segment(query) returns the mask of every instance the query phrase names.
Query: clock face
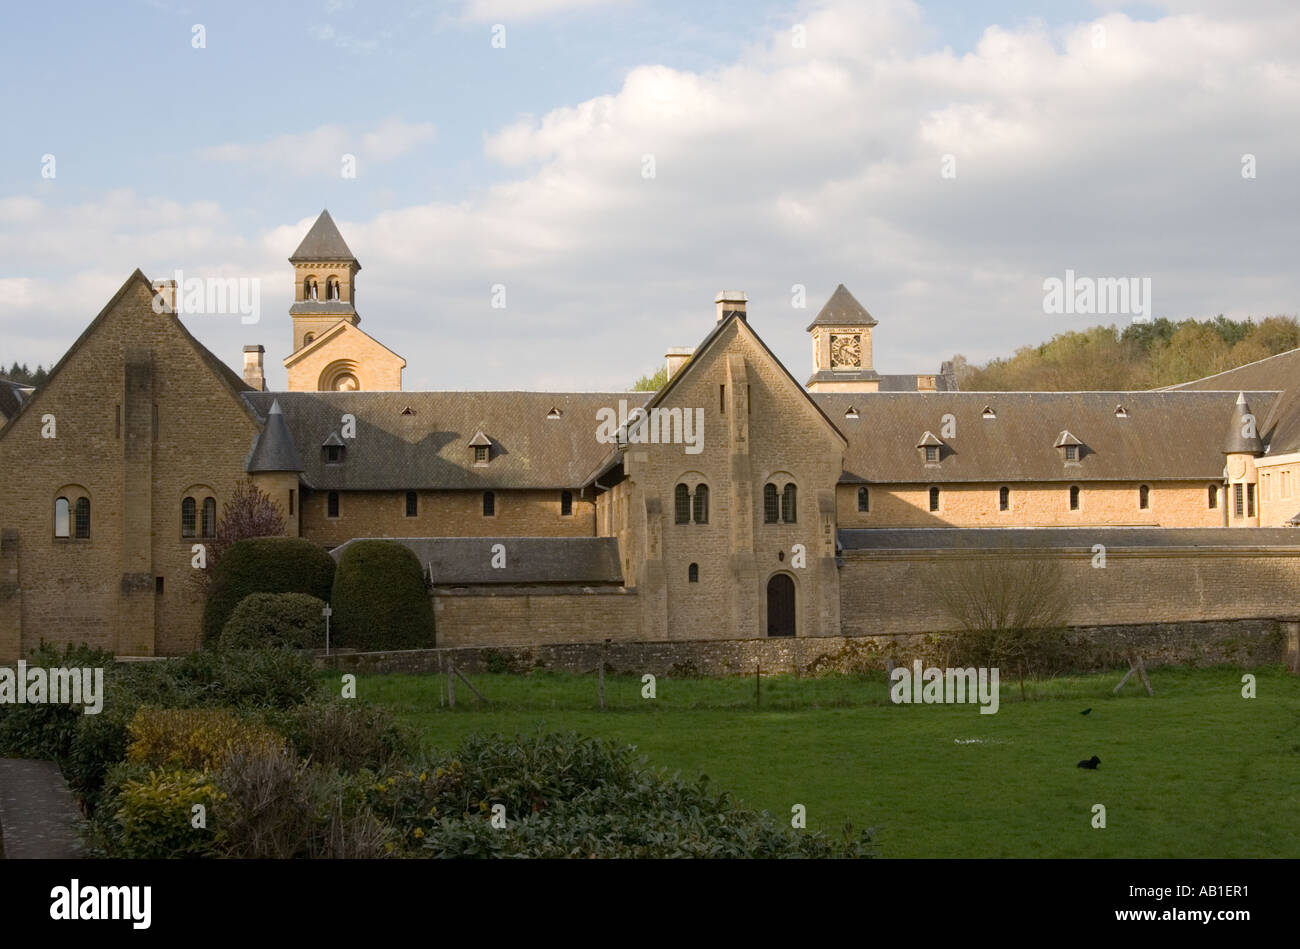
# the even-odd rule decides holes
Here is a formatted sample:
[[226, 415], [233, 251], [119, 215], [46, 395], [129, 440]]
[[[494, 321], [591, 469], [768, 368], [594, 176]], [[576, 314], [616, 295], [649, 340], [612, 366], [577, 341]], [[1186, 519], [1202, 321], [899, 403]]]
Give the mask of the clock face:
[[861, 367], [861, 348], [860, 335], [831, 335], [830, 340], [831, 364], [832, 368], [849, 367]]

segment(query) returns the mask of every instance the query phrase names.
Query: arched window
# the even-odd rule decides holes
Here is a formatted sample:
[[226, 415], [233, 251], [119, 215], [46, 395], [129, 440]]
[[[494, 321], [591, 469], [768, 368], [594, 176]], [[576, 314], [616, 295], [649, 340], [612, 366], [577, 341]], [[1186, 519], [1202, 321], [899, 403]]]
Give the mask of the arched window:
[[196, 524], [197, 516], [196, 503], [193, 497], [187, 497], [183, 499], [181, 512], [182, 522], [182, 538], [192, 538], [196, 536]]
[[75, 537], [79, 539], [88, 539], [90, 535], [90, 502], [88, 498], [82, 497], [77, 499], [74, 510], [74, 519]]
[[314, 301], [318, 299], [318, 290], [316, 277], [308, 276], [304, 281], [304, 300]]
[[54, 536], [65, 538], [70, 537], [70, 506], [67, 498], [61, 497], [56, 499], [54, 511]]
[[483, 516], [488, 517], [495, 516], [495, 497], [494, 492], [490, 491], [483, 492], [482, 505]]
[[1208, 485], [1207, 496], [1207, 500], [1208, 508], [1213, 509], [1217, 508], [1218, 486], [1214, 484]]
[[869, 512], [869, 490], [865, 485], [858, 489], [857, 497], [858, 501], [858, 511], [864, 513]]
[[331, 301], [338, 300], [340, 287], [339, 281], [337, 277], [329, 276], [326, 282], [326, 300]]
[[201, 529], [203, 538], [214, 538], [216, 533], [216, 523], [217, 515], [215, 498], [208, 497], [204, 501], [202, 507], [202, 514]]
[[338, 492], [332, 491], [327, 494], [327, 517], [331, 518], [335, 518], [339, 517], [340, 504]]
[[572, 493], [566, 490], [561, 492], [560, 507], [561, 516], [571, 516], [573, 513], [573, 500]]
[[1149, 509], [1150, 505], [1150, 488], [1146, 485], [1141, 485], [1139, 488], [1139, 505], [1140, 509]]
[[1004, 486], [999, 489], [999, 511], [1005, 511], [1009, 510], [1009, 487]]
[[1080, 504], [1080, 490], [1078, 486], [1071, 486], [1069, 493], [1069, 506], [1070, 510], [1079, 510]]
[[934, 512], [939, 511], [940, 489], [936, 486], [932, 486], [929, 490], [929, 511]]
[[316, 337], [314, 333], [307, 333], [304, 337], [304, 346], [308, 345], [314, 341]]
[[405, 517], [416, 517], [418, 514], [418, 493], [415, 491], [407, 491], [405, 495]]
[[695, 523], [700, 524], [708, 524], [709, 490], [707, 485], [701, 484], [695, 488], [693, 510]]
[[779, 519], [779, 509], [778, 492], [775, 484], [769, 483], [764, 486], [764, 523], [776, 523]]
[[685, 524], [690, 522], [690, 494], [688, 486], [684, 483], [680, 483], [675, 486], [674, 497], [674, 524]]
[[697, 583], [699, 579], [699, 569], [697, 563], [691, 563], [688, 568], [688, 582]]
[[787, 483], [782, 493], [781, 512], [783, 522], [788, 523], [795, 523], [797, 520], [797, 487], [792, 483]]

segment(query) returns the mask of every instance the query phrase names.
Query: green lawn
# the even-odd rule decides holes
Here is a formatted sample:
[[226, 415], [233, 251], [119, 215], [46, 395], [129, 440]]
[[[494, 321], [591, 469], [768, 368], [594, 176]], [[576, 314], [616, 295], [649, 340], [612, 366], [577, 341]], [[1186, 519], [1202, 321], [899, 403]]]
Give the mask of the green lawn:
[[[792, 804], [806, 805], [809, 829], [836, 833], [846, 820], [875, 828], [881, 857], [1300, 857], [1300, 679], [1278, 668], [1256, 669], [1258, 698], [1242, 698], [1241, 670], [1226, 667], [1206, 670], [1156, 669], [1151, 674], [1154, 698], [1131, 680], [1119, 698], [1110, 694], [1121, 672], [1027, 684], [1027, 701], [1021, 701], [1018, 684], [1004, 681], [998, 714], [981, 715], [976, 705], [892, 705], [885, 677], [763, 678], [761, 706], [754, 705], [755, 679], [658, 679], [656, 699], [642, 699], [640, 678], [606, 677], [607, 711], [599, 710], [595, 677], [551, 673], [478, 675], [471, 680], [492, 702], [484, 708], [459, 681], [455, 711], [440, 706], [445, 676], [376, 675], [359, 677], [357, 697], [386, 705], [433, 747], [448, 747], [469, 733], [571, 730], [632, 743], [658, 767], [704, 774], [754, 807], [789, 815]], [[1092, 806], [1105, 805], [1107, 828], [1092, 829]], [[1096, 754], [1103, 761], [1096, 773], [1077, 769], [1076, 762]]]

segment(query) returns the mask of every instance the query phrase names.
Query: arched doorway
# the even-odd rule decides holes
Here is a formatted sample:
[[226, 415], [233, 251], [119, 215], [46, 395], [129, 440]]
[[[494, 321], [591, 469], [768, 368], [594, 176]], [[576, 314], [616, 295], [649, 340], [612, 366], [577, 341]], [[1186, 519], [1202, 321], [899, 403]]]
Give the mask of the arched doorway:
[[796, 635], [796, 617], [795, 586], [792, 578], [788, 574], [778, 573], [770, 578], [767, 588], [767, 634], [771, 636], [792, 637]]

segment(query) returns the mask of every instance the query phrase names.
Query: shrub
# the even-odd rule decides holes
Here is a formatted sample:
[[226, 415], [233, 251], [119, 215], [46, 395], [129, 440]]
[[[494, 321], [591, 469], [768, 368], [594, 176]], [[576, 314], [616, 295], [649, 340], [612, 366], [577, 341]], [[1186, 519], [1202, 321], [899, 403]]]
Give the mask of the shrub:
[[363, 769], [378, 771], [410, 753], [416, 745], [410, 731], [396, 723], [385, 707], [350, 701], [323, 701], [308, 704], [292, 710], [277, 726], [284, 731], [300, 756], [325, 769], [354, 773]]
[[401, 544], [383, 539], [352, 542], [343, 552], [334, 579], [332, 603], [339, 644], [366, 650], [384, 650], [432, 647], [434, 643], [433, 614], [423, 573], [416, 555]]
[[138, 709], [129, 726], [131, 742], [127, 750], [127, 762], [171, 770], [212, 770], [220, 767], [230, 755], [237, 751], [278, 750], [286, 744], [284, 738], [264, 725], [242, 721], [233, 711], [224, 708], [194, 709], [159, 709], [146, 707]]
[[333, 558], [322, 548], [304, 539], [284, 537], [264, 537], [238, 541], [227, 550], [213, 569], [205, 603], [203, 621], [205, 643], [215, 644], [223, 628], [240, 602], [251, 593], [304, 593], [326, 601], [330, 598], [335, 568]]
[[207, 706], [266, 707], [287, 709], [306, 702], [318, 691], [320, 682], [311, 660], [292, 651], [264, 650], [199, 651], [175, 661], [175, 675], [197, 690], [198, 696], [192, 705]]
[[[94, 719], [96, 715], [86, 715], [82, 706], [45, 702], [44, 703], [0, 704], [0, 757], [39, 758], [62, 761], [69, 752], [77, 729], [84, 719]], [[28, 668], [104, 668], [106, 691], [116, 663], [112, 654], [85, 645], [60, 647], [42, 641], [26, 660]]]
[[116, 847], [110, 856], [128, 858], [165, 858], [206, 856], [213, 852], [215, 826], [195, 828], [192, 824], [193, 805], [202, 805], [209, 814], [220, 799], [220, 793], [208, 775], [200, 771], [151, 771], [144, 779], [126, 780], [117, 797], [118, 807], [113, 815], [117, 825], [116, 832], [110, 837]]
[[325, 619], [322, 612], [327, 603], [317, 597], [301, 593], [253, 593], [241, 600], [222, 629], [218, 645], [222, 650], [268, 648], [311, 649], [323, 647], [325, 640]]

